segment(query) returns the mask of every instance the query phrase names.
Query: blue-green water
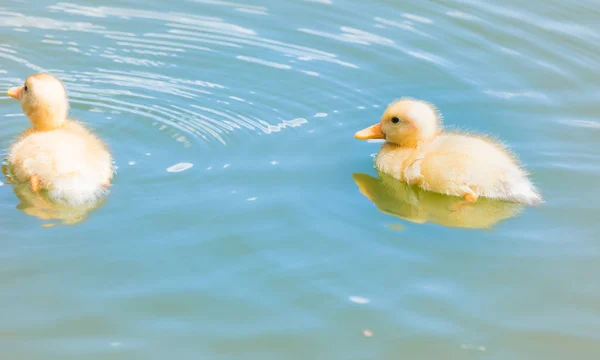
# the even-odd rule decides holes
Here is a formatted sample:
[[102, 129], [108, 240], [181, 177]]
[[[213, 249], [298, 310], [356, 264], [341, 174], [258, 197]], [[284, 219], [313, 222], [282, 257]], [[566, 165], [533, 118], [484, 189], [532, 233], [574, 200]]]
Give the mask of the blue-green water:
[[[600, 205], [600, 121], [598, 115], [600, 72], [600, 9], [596, 1], [497, 2], [473, 1], [257, 1], [247, 4], [210, 0], [155, 2], [132, 0], [69, 3], [6, 1], [0, 5], [0, 89], [20, 84], [28, 74], [44, 70], [58, 75], [69, 88], [73, 118], [84, 120], [112, 147], [119, 170], [105, 204], [87, 215], [49, 208], [12, 185], [0, 186], [0, 359], [20, 359], [597, 359], [600, 355]], [[462, 219], [453, 218], [444, 208], [446, 202], [388, 184], [374, 173], [371, 156], [380, 145], [353, 140], [354, 132], [378, 121], [385, 105], [404, 95], [434, 102], [444, 114], [446, 125], [499, 136], [520, 156], [547, 201], [539, 208], [493, 211], [483, 208]], [[0, 95], [0, 144], [4, 150], [28, 124], [15, 100]], [[178, 162], [194, 165], [181, 173], [166, 171]]]

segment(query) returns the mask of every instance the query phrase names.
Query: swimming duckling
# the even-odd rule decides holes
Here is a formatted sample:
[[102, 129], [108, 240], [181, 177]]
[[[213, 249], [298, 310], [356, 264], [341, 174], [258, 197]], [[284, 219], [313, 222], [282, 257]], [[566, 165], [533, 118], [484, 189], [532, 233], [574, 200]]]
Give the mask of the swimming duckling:
[[9, 149], [8, 161], [12, 178], [17, 182], [29, 182], [33, 191], [47, 190], [51, 199], [75, 203], [93, 202], [106, 192], [114, 173], [111, 156], [105, 144], [80, 123], [67, 119], [69, 105], [65, 88], [60, 80], [53, 76], [45, 73], [40, 73], [28, 77], [23, 85], [8, 90], [8, 95], [20, 101], [23, 111], [32, 124]]
[[376, 165], [377, 169], [398, 179], [430, 191], [447, 195], [463, 197], [466, 202], [474, 202], [481, 196], [489, 198], [531, 205], [540, 203], [543, 199], [530, 181], [516, 158], [502, 145], [485, 137], [443, 132], [440, 114], [433, 105], [422, 101], [407, 98], [403, 98], [391, 104], [385, 111], [379, 123], [356, 133], [355, 139], [386, 139], [376, 157]]

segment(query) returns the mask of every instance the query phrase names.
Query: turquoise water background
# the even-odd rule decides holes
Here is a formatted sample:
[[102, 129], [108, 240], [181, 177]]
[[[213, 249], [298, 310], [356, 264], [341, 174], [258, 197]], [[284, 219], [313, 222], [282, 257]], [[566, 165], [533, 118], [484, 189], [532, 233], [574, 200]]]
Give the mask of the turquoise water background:
[[[18, 85], [31, 73], [48, 70], [65, 81], [71, 100], [71, 117], [85, 121], [111, 146], [119, 170], [108, 199], [91, 213], [62, 210], [34, 201], [24, 188], [6, 184], [0, 190], [0, 359], [39, 359], [597, 359], [600, 355], [600, 164], [600, 90], [600, 8], [596, 1], [384, 1], [312, 0], [234, 2], [215, 0], [156, 2], [125, 0], [63, 2], [6, 1], [0, 4], [0, 90]], [[378, 121], [386, 105], [404, 95], [436, 103], [449, 126], [498, 136], [519, 156], [547, 201], [542, 206], [515, 210], [483, 208], [457, 219], [446, 211], [446, 202], [387, 183], [373, 169], [372, 156], [381, 144], [353, 140], [353, 133]], [[16, 101], [0, 94], [0, 145], [4, 150], [28, 124]], [[182, 162], [194, 166], [178, 172], [171, 167]]]

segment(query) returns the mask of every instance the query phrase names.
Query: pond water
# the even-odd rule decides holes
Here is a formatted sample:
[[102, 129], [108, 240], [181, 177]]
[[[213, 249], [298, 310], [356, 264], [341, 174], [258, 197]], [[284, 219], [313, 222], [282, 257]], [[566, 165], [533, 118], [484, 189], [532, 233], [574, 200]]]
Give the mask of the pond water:
[[[27, 186], [0, 185], [0, 352], [3, 359], [530, 359], [597, 359], [600, 355], [600, 147], [599, 93], [600, 73], [600, 9], [596, 1], [361, 1], [339, 0], [242, 1], [200, 0], [158, 2], [119, 0], [69, 2], [5, 0], [0, 7], [0, 90], [20, 84], [28, 74], [47, 70], [63, 79], [71, 96], [71, 117], [85, 121], [111, 146], [118, 169], [109, 197], [96, 209], [57, 209], [28, 193]], [[520, 156], [546, 201], [540, 208], [495, 207], [484, 202], [461, 217], [447, 212], [448, 201], [392, 183], [374, 171], [372, 156], [381, 144], [354, 140], [353, 133], [378, 121], [385, 106], [402, 95], [426, 100], [438, 105], [448, 126], [496, 135]], [[4, 150], [28, 124], [17, 103], [2, 92], [0, 99], [0, 145]]]

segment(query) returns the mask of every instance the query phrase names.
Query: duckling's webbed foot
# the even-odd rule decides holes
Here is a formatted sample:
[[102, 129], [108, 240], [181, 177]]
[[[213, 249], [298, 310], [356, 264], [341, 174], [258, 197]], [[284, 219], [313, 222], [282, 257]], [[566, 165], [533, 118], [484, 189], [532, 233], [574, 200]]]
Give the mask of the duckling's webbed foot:
[[469, 203], [473, 203], [477, 201], [478, 197], [475, 193], [469, 192], [471, 193], [466, 193], [464, 196], [465, 201]]
[[421, 169], [420, 167], [422, 160], [423, 162], [423, 157], [419, 157], [412, 162], [408, 167], [406, 167], [403, 174], [406, 181], [409, 185], [418, 185], [422, 183], [424, 177], [421, 173]]
[[32, 175], [29, 182], [32, 190], [35, 193], [39, 192], [40, 188], [40, 181], [38, 177], [34, 175]]
[[476, 202], [479, 196], [472, 191], [467, 191], [463, 196], [464, 201], [457, 201], [456, 203], [451, 206], [450, 211], [454, 212], [462, 210], [466, 207]]

